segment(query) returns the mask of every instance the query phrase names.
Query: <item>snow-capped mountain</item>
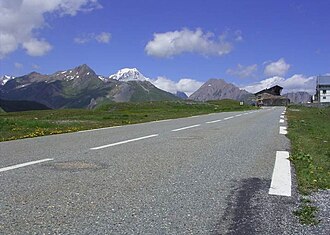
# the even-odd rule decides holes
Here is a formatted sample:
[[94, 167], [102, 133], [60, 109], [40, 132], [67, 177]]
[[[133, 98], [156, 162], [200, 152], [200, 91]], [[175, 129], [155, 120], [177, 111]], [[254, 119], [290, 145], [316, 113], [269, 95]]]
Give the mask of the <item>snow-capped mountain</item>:
[[119, 70], [117, 73], [109, 76], [109, 79], [113, 79], [115, 80], [127, 82], [128, 81], [149, 81], [149, 78], [147, 78], [135, 68], [126, 68]]
[[0, 78], [0, 86], [3, 86], [4, 85], [9, 81], [15, 78], [16, 77], [5, 75], [1, 77]]
[[159, 89], [156, 87], [136, 69], [121, 69], [117, 74], [110, 76], [110, 78], [98, 75], [87, 65], [83, 64], [74, 68], [58, 71], [50, 75], [34, 72], [18, 77], [8, 82], [9, 77], [5, 77], [6, 85], [0, 85], [0, 99], [7, 100], [16, 100], [32, 101], [40, 103], [54, 109], [67, 108], [92, 108], [100, 104], [108, 102], [132, 102], [145, 101], [168, 100], [178, 99], [175, 95]]

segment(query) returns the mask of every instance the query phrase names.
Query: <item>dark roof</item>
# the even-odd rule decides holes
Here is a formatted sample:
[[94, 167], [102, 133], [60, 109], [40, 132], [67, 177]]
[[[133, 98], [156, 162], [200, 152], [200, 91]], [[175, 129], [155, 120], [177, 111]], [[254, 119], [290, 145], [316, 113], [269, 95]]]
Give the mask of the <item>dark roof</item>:
[[283, 87], [276, 85], [275, 86], [262, 90], [254, 94], [256, 95], [264, 93], [268, 93], [271, 92], [272, 94], [272, 91], [277, 90], [282, 90], [283, 88]]
[[330, 85], [330, 76], [318, 76], [317, 79], [317, 84], [320, 85]]

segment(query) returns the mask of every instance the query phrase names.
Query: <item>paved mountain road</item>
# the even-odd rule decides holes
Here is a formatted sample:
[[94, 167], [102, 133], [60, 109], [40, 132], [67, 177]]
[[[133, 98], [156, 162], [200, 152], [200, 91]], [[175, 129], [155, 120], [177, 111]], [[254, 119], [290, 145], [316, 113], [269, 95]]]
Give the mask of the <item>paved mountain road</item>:
[[279, 134], [279, 119], [284, 108], [278, 107], [255, 111], [223, 113], [97, 130], [0, 143], [0, 169], [18, 164], [45, 159], [54, 159], [45, 162], [0, 172], [0, 234], [152, 234], [291, 234], [295, 222], [291, 210], [296, 206], [294, 197], [282, 197], [268, 194], [275, 160], [276, 151], [289, 150], [289, 143], [285, 136]]

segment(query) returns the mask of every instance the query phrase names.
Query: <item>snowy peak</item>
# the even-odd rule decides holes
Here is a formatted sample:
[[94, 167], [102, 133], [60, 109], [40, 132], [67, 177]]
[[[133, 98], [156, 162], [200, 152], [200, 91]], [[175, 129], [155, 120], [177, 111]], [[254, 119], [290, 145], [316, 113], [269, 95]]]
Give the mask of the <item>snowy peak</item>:
[[5, 75], [1, 77], [0, 78], [0, 86], [4, 86], [7, 82], [15, 78], [16, 77]]
[[124, 82], [131, 81], [145, 81], [150, 80], [147, 78], [142, 74], [135, 68], [126, 68], [119, 70], [117, 73], [109, 76], [109, 79], [112, 79], [120, 81], [126, 81]]

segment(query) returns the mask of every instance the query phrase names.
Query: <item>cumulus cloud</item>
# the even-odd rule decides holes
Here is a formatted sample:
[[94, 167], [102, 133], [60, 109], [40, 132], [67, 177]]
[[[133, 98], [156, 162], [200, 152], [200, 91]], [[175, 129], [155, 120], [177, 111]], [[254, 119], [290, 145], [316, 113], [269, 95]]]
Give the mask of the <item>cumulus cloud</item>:
[[101, 32], [100, 34], [90, 33], [83, 36], [78, 37], [74, 38], [74, 42], [78, 44], [85, 44], [89, 42], [94, 40], [100, 43], [109, 43], [109, 42], [111, 39], [111, 34], [107, 32]]
[[165, 77], [157, 77], [159, 78], [149, 81], [151, 82], [157, 87], [160, 89], [167, 91], [171, 93], [175, 93], [178, 91], [184, 92], [185, 93], [189, 96], [199, 88], [202, 86], [203, 82], [199, 82], [199, 81], [187, 78], [181, 79], [177, 82], [176, 82]]
[[230, 75], [237, 76], [241, 78], [243, 78], [254, 77], [256, 72], [257, 72], [258, 67], [257, 64], [250, 65], [248, 66], [244, 66], [240, 64], [239, 64], [235, 67], [237, 68], [231, 68], [227, 69], [226, 73]]
[[180, 31], [171, 31], [163, 33], [155, 33], [153, 40], [148, 42], [145, 48], [146, 53], [149, 55], [159, 57], [173, 57], [173, 56], [188, 52], [191, 53], [195, 53], [207, 56], [210, 55], [221, 56], [227, 54], [231, 52], [233, 47], [231, 43], [226, 41], [224, 34], [217, 37], [212, 33], [208, 32], [204, 33], [201, 28], [194, 31], [187, 29], [183, 29]]
[[36, 34], [36, 31], [46, 26], [47, 24], [44, 17], [46, 13], [51, 13], [60, 16], [68, 15], [73, 16], [82, 11], [85, 12], [94, 10], [102, 7], [97, 0], [23, 0], [0, 0], [0, 13], [1, 17], [0, 24], [0, 59], [13, 52], [22, 46], [30, 56], [40, 56], [50, 51], [53, 47], [44, 39], [39, 39]]
[[43, 39], [42, 40], [38, 40], [34, 38], [22, 43], [22, 46], [25, 50], [26, 48], [26, 53], [31, 56], [42, 56], [44, 55], [52, 49], [52, 46], [47, 42]]
[[308, 92], [311, 94], [315, 93], [315, 82], [316, 78], [315, 76], [307, 77], [301, 74], [296, 74], [291, 77], [287, 78], [285, 78], [280, 76], [276, 76], [265, 79], [255, 84], [250, 85], [243, 87], [242, 88], [252, 93], [255, 93], [261, 90], [272, 87], [273, 86], [278, 85], [284, 88], [283, 93], [293, 92], [304, 91]]
[[284, 59], [285, 58], [282, 58], [275, 62], [271, 62], [267, 64], [265, 68], [264, 73], [267, 76], [284, 76], [288, 71], [291, 66], [291, 65], [286, 63]]

